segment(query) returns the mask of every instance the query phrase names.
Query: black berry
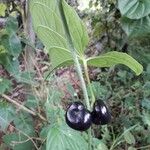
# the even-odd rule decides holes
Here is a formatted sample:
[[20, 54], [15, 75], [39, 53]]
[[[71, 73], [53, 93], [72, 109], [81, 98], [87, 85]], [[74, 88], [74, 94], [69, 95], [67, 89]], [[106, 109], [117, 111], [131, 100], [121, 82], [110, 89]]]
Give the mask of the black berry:
[[104, 125], [109, 123], [111, 119], [111, 115], [109, 110], [108, 108], [102, 100], [96, 100], [94, 104], [92, 114], [91, 112], [92, 116], [92, 122], [97, 125]]
[[74, 102], [70, 104], [66, 112], [65, 118], [66, 120], [66, 124], [67, 122], [68, 126], [76, 130], [83, 131], [87, 130], [91, 125], [92, 123], [91, 115], [90, 111], [87, 110], [81, 102]]

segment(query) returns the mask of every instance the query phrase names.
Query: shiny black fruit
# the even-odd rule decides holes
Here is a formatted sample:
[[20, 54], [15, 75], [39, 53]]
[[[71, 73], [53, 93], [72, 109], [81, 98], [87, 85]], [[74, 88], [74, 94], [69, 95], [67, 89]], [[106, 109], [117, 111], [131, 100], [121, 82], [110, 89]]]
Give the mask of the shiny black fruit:
[[65, 118], [66, 120], [66, 124], [67, 122], [68, 126], [76, 130], [83, 131], [87, 130], [91, 125], [92, 123], [91, 115], [90, 111], [87, 110], [81, 102], [74, 102], [70, 104], [66, 112]]
[[94, 104], [92, 114], [91, 112], [92, 116], [92, 122], [97, 125], [104, 125], [109, 123], [111, 119], [111, 115], [109, 110], [105, 104], [102, 100], [96, 100]]

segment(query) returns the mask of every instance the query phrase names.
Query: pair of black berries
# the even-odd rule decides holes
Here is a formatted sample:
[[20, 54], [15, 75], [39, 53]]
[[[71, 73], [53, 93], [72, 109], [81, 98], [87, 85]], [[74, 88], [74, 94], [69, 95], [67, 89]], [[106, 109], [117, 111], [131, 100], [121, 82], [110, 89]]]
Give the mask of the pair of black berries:
[[105, 104], [102, 100], [96, 100], [93, 107], [93, 111], [91, 112], [85, 108], [85, 106], [80, 102], [74, 102], [70, 104], [66, 112], [65, 118], [68, 125], [70, 127], [76, 130], [83, 131], [87, 130], [91, 125], [93, 123], [97, 125], [104, 125], [110, 122], [111, 118], [111, 116], [110, 112]]

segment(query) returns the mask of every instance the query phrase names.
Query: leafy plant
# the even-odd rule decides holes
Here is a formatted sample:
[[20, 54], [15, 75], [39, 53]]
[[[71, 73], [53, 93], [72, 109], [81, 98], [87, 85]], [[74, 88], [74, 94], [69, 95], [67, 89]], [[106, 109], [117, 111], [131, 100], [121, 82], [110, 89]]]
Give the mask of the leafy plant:
[[[31, 11], [33, 18], [33, 20], [34, 28], [37, 34], [42, 41], [50, 55], [53, 67], [54, 68], [60, 67], [62, 65], [66, 65], [72, 62], [73, 64], [73, 61], [70, 49], [67, 45], [69, 46], [68, 39], [69, 37], [66, 35], [65, 30], [63, 23], [63, 20], [61, 20], [60, 10], [63, 9], [67, 24], [69, 32], [73, 41], [73, 45], [74, 47], [77, 51], [78, 57], [81, 61], [81, 63], [85, 63], [88, 65], [99, 67], [110, 67], [116, 64], [121, 64], [119, 63], [126, 65], [132, 69], [138, 74], [140, 74], [142, 70], [142, 66], [139, 64], [132, 58], [126, 54], [125, 54], [114, 52], [102, 55], [99, 59], [99, 57], [89, 58], [86, 59], [84, 55], [85, 47], [88, 43], [88, 38], [87, 32], [85, 28], [79, 18], [71, 7], [68, 6], [64, 1], [60, 2], [49, 2], [45, 1], [45, 2], [41, 4], [41, 2], [37, 0], [33, 2], [31, 0]], [[131, 62], [128, 66], [127, 61], [123, 62], [121, 62], [122, 58], [121, 59], [118, 57], [122, 57], [131, 61]], [[139, 72], [137, 69], [133, 69], [136, 65], [139, 70]], [[56, 23], [57, 24], [57, 28], [52, 24]], [[59, 8], [59, 4], [60, 6], [62, 2], [62, 8]], [[47, 10], [51, 10], [51, 15], [49, 15], [49, 11]], [[43, 16], [45, 16], [45, 20], [42, 20]], [[54, 6], [57, 4], [56, 8]], [[52, 21], [50, 23], [50, 20], [54, 20]], [[52, 9], [56, 9], [55, 11]], [[101, 58], [102, 56], [104, 60]], [[63, 54], [63, 59], [62, 57]], [[107, 57], [108, 59], [105, 58]], [[111, 59], [116, 59], [114, 60]]]
[[[35, 1], [31, 1], [30, 6], [31, 13], [33, 18], [33, 22], [35, 31], [45, 46], [51, 58], [52, 64], [52, 70], [62, 66], [75, 63], [75, 64], [81, 83], [85, 101], [88, 109], [91, 107], [89, 101], [84, 79], [83, 80], [82, 70], [80, 65], [84, 66], [85, 75], [87, 80], [90, 87], [90, 91], [92, 96], [92, 101], [94, 101], [94, 96], [90, 82], [87, 70], [87, 65], [98, 67], [110, 67], [117, 64], [123, 64], [129, 67], [138, 75], [142, 72], [143, 69], [141, 65], [129, 55], [124, 53], [114, 52], [107, 53], [100, 56], [90, 58], [86, 58], [84, 52], [86, 47], [88, 43], [88, 37], [86, 29], [74, 10], [63, 0], [54, 1], [50, 1], [46, 0], [46, 1], [37, 0]], [[47, 150], [54, 146], [55, 149], [57, 147], [52, 144], [53, 134], [57, 134], [57, 131], [50, 130], [48, 136], [46, 147]], [[91, 129], [88, 133], [89, 137], [89, 149], [91, 149], [91, 145], [90, 141], [91, 137]], [[66, 149], [68, 144], [62, 146], [61, 149]], [[81, 142], [78, 149], [81, 149]], [[58, 144], [58, 148], [62, 144]], [[66, 141], [62, 141], [63, 143]], [[79, 63], [80, 60], [80, 64]]]
[[146, 0], [141, 1], [137, 0], [132, 1], [128, 0], [118, 0], [118, 7], [123, 17], [122, 22], [122, 26], [124, 30], [128, 36], [133, 37], [143, 36], [147, 34], [149, 34], [150, 21], [149, 20], [150, 11], [149, 7], [150, 5], [150, 1]]

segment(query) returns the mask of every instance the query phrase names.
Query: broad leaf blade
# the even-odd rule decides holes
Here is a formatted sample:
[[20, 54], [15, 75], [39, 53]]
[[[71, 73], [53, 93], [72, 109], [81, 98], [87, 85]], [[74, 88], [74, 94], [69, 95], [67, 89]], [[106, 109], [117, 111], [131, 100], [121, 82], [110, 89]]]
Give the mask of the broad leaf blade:
[[[86, 30], [82, 22], [74, 10], [64, 1], [56, 0], [57, 1], [49, 0], [31, 0], [30, 5], [31, 14], [33, 19], [33, 23], [35, 31], [45, 46], [51, 58], [54, 59], [54, 54], [57, 58], [61, 58], [57, 60], [57, 63], [53, 61], [52, 64], [52, 68], [54, 68], [58, 67], [63, 64], [67, 64], [68, 66], [68, 60], [72, 62], [72, 56], [68, 53], [70, 51], [68, 45], [69, 45], [68, 41], [63, 24], [63, 21], [61, 17], [60, 7], [61, 3], [63, 8], [69, 29], [73, 42], [74, 46], [77, 51], [79, 55], [83, 55], [86, 46], [88, 42], [88, 35]], [[60, 55], [60, 50], [62, 51]], [[56, 51], [59, 49], [59, 52]], [[57, 47], [56, 49], [53, 47]], [[67, 49], [68, 52], [66, 52]], [[63, 55], [63, 60], [62, 57]]]
[[146, 16], [150, 14], [150, 0], [118, 0], [118, 7], [122, 15], [123, 15], [131, 19], [139, 19]]
[[125, 17], [123, 17], [121, 21], [122, 23], [122, 27], [123, 29], [129, 37], [135, 37], [142, 36], [146, 35], [150, 33], [150, 15], [147, 16], [137, 20], [130, 19]]
[[68, 150], [66, 149], [71, 150], [69, 149], [74, 150], [86, 150], [88, 149], [88, 145], [86, 141], [83, 138], [79, 132], [76, 132], [64, 125], [65, 126], [51, 126], [50, 130], [49, 128], [48, 138], [47, 136], [46, 150]]
[[86, 46], [87, 46], [89, 40], [88, 37], [87, 31], [83, 23], [73, 8], [72, 8], [63, 0], [62, 0], [62, 4], [66, 19], [69, 29], [74, 45], [76, 49], [79, 53], [80, 54], [82, 55], [84, 51]]
[[111, 52], [109, 52], [100, 56], [88, 58], [87, 60], [87, 64], [90, 66], [99, 67], [110, 67], [118, 64], [122, 64], [127, 66], [131, 69], [137, 74], [135, 75], [138, 75], [142, 73], [143, 69], [142, 65], [140, 64], [133, 58], [129, 55], [125, 53], [113, 51]]
[[60, 66], [69, 65], [69, 64], [73, 64], [73, 62], [71, 54], [68, 50], [63, 48], [57, 47], [53, 47], [49, 49], [49, 53], [51, 57], [52, 69], [54, 69]]

